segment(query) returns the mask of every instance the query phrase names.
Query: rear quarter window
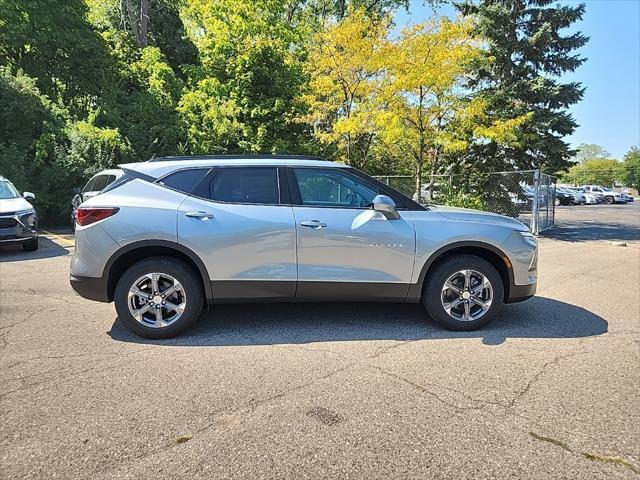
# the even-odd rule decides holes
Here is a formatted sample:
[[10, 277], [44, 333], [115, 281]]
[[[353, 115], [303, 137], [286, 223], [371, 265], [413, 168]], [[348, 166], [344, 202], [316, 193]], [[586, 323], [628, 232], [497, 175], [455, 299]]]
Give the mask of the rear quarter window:
[[197, 169], [188, 169], [175, 172], [164, 177], [157, 183], [190, 195], [195, 189], [198, 184], [204, 177], [208, 173], [209, 169]]

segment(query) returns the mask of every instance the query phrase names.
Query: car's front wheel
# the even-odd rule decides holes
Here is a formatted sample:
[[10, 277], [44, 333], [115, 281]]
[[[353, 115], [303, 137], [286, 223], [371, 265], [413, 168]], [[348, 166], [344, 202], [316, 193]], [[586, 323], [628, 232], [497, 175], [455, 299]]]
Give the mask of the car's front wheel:
[[469, 331], [481, 328], [489, 323], [503, 303], [504, 289], [501, 277], [493, 266], [484, 259], [471, 255], [454, 255], [443, 258], [429, 273], [425, 283], [422, 299], [423, 304], [428, 314], [433, 320], [449, 330], [464, 331]]
[[33, 251], [38, 250], [39, 246], [39, 241], [37, 236], [33, 238], [22, 243], [23, 250], [26, 251]]
[[201, 314], [203, 303], [203, 293], [199, 279], [193, 270], [180, 260], [169, 257], [154, 257], [137, 262], [122, 275], [116, 286], [114, 297], [116, 309], [119, 318], [126, 328], [143, 337], [154, 339], [169, 338], [177, 335], [192, 325]]

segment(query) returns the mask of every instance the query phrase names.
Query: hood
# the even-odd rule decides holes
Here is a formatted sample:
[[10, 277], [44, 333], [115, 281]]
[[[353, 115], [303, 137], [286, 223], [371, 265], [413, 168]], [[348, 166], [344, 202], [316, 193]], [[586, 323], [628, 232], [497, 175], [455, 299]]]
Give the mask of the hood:
[[446, 218], [453, 220], [495, 224], [508, 227], [518, 231], [529, 231], [528, 227], [522, 223], [512, 218], [505, 216], [488, 212], [470, 209], [453, 207], [449, 207], [429, 205], [430, 209], [435, 211]]
[[0, 214], [7, 214], [31, 209], [35, 208], [28, 201], [21, 197], [17, 198], [7, 199], [0, 199]]

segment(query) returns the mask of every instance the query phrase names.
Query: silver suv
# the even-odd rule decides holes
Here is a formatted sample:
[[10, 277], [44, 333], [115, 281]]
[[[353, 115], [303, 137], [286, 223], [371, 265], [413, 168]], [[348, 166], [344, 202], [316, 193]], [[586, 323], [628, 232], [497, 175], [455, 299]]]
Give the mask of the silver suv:
[[307, 157], [281, 156], [219, 156], [211, 157], [170, 157], [121, 166], [125, 174], [76, 210], [76, 247], [71, 264], [71, 285], [83, 298], [114, 303], [120, 320], [131, 331], [148, 338], [168, 338], [184, 330], [198, 318], [205, 304], [244, 302], [390, 301], [422, 303], [433, 320], [451, 330], [474, 330], [487, 324], [502, 304], [524, 300], [535, 294], [537, 278], [537, 243], [526, 226], [510, 218], [477, 211], [421, 205], [363, 173], [348, 166]]

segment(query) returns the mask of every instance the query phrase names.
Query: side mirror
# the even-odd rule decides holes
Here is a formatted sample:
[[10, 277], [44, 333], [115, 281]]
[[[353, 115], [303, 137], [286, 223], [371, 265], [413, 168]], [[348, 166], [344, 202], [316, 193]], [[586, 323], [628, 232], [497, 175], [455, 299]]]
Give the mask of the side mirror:
[[373, 210], [382, 213], [386, 218], [390, 220], [399, 219], [400, 215], [396, 209], [396, 205], [392, 198], [388, 196], [384, 195], [377, 195], [373, 200]]
[[31, 192], [23, 192], [23, 198], [30, 202], [34, 202], [35, 200], [35, 194]]

